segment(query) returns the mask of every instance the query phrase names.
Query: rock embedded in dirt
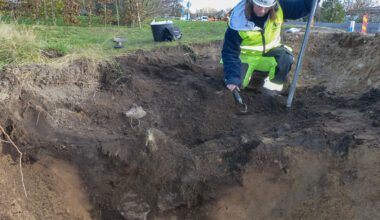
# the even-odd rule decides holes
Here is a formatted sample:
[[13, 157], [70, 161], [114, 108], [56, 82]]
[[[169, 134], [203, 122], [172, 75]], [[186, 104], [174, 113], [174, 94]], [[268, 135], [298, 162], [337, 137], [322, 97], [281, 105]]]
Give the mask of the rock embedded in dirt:
[[164, 193], [166, 194], [162, 194], [158, 195], [157, 202], [157, 207], [158, 207], [160, 211], [164, 212], [165, 211], [172, 210], [170, 209], [177, 208], [172, 204], [180, 204], [185, 205], [185, 203], [182, 203], [180, 197], [177, 193]]
[[4, 101], [9, 98], [9, 95], [4, 93], [0, 93], [0, 101]]
[[145, 111], [142, 107], [135, 104], [133, 104], [133, 107], [129, 110], [126, 112], [125, 113], [126, 116], [130, 118], [136, 119], [140, 119], [146, 116], [147, 113]]
[[150, 147], [150, 151], [154, 151], [158, 150], [154, 135], [153, 131], [152, 129], [148, 129], [146, 133], [146, 140], [145, 145], [148, 147]]
[[133, 192], [129, 192], [124, 195], [123, 196], [118, 207], [118, 210], [123, 217], [128, 220], [147, 220], [148, 215], [151, 210], [149, 205], [144, 201], [140, 198], [139, 198], [137, 194]]

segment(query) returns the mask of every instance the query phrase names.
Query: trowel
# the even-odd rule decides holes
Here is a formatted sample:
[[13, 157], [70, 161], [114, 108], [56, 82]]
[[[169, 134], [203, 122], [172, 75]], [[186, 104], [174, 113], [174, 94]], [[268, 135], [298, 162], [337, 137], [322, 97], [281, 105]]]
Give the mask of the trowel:
[[238, 90], [236, 89], [233, 90], [233, 94], [234, 96], [236, 101], [242, 106], [241, 113], [245, 114], [249, 111], [247, 111], [247, 106], [243, 101], [240, 95]]

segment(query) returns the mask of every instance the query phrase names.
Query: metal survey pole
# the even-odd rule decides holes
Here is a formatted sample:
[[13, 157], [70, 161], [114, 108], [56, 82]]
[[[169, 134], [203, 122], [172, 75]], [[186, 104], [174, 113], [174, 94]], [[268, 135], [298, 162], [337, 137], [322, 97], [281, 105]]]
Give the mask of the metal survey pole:
[[293, 98], [295, 93], [295, 91], [298, 79], [300, 70], [302, 65], [302, 62], [306, 47], [312, 22], [313, 19], [315, 14], [316, 9], [318, 4], [318, 0], [313, 0], [313, 3], [311, 11], [307, 25], [305, 34], [302, 47], [300, 51], [300, 52], [296, 68], [294, 76], [289, 94], [287, 102], [287, 107], [290, 108], [292, 103]]

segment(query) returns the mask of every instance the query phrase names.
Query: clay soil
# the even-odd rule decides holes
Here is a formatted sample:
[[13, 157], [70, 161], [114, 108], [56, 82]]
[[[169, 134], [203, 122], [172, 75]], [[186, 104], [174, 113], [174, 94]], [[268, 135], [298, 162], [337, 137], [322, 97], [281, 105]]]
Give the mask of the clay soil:
[[[23, 168], [27, 199], [24, 194], [18, 165], [18, 154], [2, 134], [0, 161], [0, 219], [147, 219], [158, 220], [203, 219], [227, 220], [276, 219], [380, 219], [380, 51], [380, 36], [328, 32], [316, 30], [311, 35], [292, 109], [285, 108], [287, 90], [281, 95], [273, 97], [261, 93], [262, 73], [256, 73], [251, 86], [240, 94], [248, 105], [249, 114], [242, 114], [231, 93], [225, 89], [222, 80], [223, 70], [219, 63], [222, 42], [173, 47], [148, 52], [138, 51], [115, 58], [115, 62], [99, 64], [80, 59], [66, 66], [5, 66], [0, 73], [0, 123], [24, 153]], [[304, 33], [284, 34], [283, 40], [298, 53]], [[142, 119], [127, 118], [125, 112], [139, 105], [148, 113]]]

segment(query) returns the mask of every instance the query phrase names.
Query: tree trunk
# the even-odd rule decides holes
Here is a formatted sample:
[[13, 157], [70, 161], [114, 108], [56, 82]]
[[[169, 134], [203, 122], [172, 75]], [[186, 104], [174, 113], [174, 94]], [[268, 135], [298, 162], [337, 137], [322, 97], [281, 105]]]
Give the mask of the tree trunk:
[[44, 25], [47, 25], [47, 20], [48, 16], [47, 11], [47, 7], [46, 0], [44, 0], [43, 5], [44, 3]]
[[38, 2], [40, 3], [36, 3], [36, 5], [39, 5], [35, 7], [35, 11], [36, 25], [39, 25], [40, 13], [39, 13], [42, 3], [43, 2]]
[[54, 4], [55, 6], [54, 0], [51, 0], [52, 4], [52, 15], [53, 25], [56, 26], [56, 22], [55, 9]]
[[115, 6], [117, 15], [117, 24], [119, 28], [119, 20], [120, 22], [119, 13], [119, 7], [118, 0], [116, 0]]
[[104, 7], [104, 24], [106, 28], [107, 20], [107, 7], [105, 2]]
[[15, 24], [18, 24], [18, 21], [16, 17], [16, 14], [13, 8], [12, 10], [12, 15], [14, 19]]
[[138, 2], [136, 2], [137, 9], [138, 21], [140, 30], [141, 29], [141, 25], [140, 12]]
[[93, 2], [92, 0], [88, 0], [88, 4], [87, 5], [86, 10], [89, 10], [87, 11], [88, 21], [88, 25], [91, 26], [92, 24], [92, 14]]
[[92, 23], [92, 10], [90, 7], [89, 18], [89, 24], [91, 27]]

